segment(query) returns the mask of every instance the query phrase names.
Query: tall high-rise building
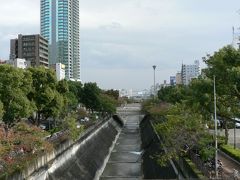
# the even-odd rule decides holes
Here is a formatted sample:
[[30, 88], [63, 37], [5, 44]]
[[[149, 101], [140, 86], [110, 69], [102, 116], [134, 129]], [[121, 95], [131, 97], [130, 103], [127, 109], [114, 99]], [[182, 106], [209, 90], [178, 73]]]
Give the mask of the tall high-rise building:
[[79, 0], [41, 0], [41, 35], [46, 38], [49, 42], [49, 65], [60, 63], [65, 64], [66, 78], [72, 80], [80, 81], [80, 43], [79, 20]]
[[18, 58], [28, 60], [26, 61], [30, 61], [32, 67], [40, 66], [40, 65], [48, 67], [49, 54], [48, 53], [48, 41], [40, 35], [39, 34], [35, 35], [24, 35], [20, 34], [19, 33], [18, 38], [10, 40], [10, 60], [13, 60]]

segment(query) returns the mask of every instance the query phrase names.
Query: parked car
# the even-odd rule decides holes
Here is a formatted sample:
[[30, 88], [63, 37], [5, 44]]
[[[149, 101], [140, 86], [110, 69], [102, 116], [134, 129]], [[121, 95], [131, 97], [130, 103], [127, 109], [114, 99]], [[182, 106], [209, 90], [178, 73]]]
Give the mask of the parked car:
[[234, 118], [234, 120], [239, 121], [239, 122], [236, 122], [235, 125], [236, 128], [240, 128], [240, 120], [239, 118]]
[[236, 128], [240, 128], [240, 123], [236, 122], [238, 123], [235, 124]]

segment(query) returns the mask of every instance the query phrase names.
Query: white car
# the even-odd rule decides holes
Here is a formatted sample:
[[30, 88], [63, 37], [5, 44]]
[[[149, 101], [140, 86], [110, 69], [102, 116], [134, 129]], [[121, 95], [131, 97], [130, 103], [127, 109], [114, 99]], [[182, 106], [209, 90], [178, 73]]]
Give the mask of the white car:
[[235, 124], [236, 128], [240, 128], [240, 123], [236, 122], [238, 123]]
[[[236, 122], [235, 125], [236, 128], [240, 128], [240, 123], [238, 122]], [[240, 119], [238, 118], [234, 118], [234, 120], [240, 121]]]

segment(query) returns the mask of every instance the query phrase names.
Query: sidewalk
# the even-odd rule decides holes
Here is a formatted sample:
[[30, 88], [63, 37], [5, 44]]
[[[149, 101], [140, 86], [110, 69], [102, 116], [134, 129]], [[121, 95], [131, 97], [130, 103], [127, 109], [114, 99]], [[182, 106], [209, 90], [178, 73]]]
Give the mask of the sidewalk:
[[234, 169], [238, 171], [239, 173], [240, 171], [240, 164], [233, 161], [232, 160], [225, 156], [225, 154], [220, 151], [219, 150], [218, 156], [220, 160], [221, 160], [223, 164], [224, 176], [230, 177], [228, 176], [233, 176]]

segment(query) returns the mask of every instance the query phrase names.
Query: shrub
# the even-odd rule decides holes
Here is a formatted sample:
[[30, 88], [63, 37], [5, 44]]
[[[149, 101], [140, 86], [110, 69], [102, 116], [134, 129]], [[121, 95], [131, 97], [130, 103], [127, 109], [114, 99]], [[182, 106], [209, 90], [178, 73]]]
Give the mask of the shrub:
[[240, 162], [240, 149], [234, 149], [234, 147], [230, 145], [221, 145], [220, 148], [221, 150], [236, 160]]

